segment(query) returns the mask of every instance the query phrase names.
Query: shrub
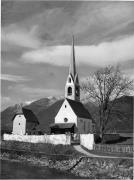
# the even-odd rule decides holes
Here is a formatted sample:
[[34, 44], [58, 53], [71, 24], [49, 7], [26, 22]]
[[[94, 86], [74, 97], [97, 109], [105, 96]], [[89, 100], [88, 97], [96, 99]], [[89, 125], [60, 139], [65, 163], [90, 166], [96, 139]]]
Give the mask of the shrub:
[[110, 143], [114, 143], [118, 142], [120, 138], [119, 134], [104, 134], [103, 139], [103, 141], [102, 142], [107, 144]]
[[96, 144], [101, 142], [101, 138], [100, 138], [99, 134], [94, 134], [94, 140]]
[[36, 153], [41, 152], [48, 155], [53, 154], [58, 155], [56, 154], [67, 155], [73, 156], [75, 155], [79, 155], [79, 154], [72, 146], [68, 145], [56, 145], [44, 143], [35, 143], [37, 144], [25, 142], [11, 141], [2, 141], [2, 144], [1, 145], [3, 149], [6, 149], [20, 151], [21, 153], [21, 150], [28, 152], [34, 153], [34, 152]]

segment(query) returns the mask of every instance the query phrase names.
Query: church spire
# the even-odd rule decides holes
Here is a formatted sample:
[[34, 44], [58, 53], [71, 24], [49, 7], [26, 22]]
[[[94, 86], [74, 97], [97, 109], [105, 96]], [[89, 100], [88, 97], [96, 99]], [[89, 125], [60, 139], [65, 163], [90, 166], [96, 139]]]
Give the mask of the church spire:
[[80, 99], [80, 89], [79, 84], [78, 75], [76, 71], [75, 58], [74, 40], [74, 37], [72, 37], [72, 45], [71, 60], [69, 70], [69, 74], [67, 78], [67, 81], [65, 87], [65, 98], [71, 99], [72, 100], [79, 101]]
[[75, 55], [74, 42], [74, 36], [72, 36], [72, 46], [71, 57], [71, 61], [69, 70], [69, 74], [71, 74], [74, 80], [76, 74], [76, 70], [75, 61]]

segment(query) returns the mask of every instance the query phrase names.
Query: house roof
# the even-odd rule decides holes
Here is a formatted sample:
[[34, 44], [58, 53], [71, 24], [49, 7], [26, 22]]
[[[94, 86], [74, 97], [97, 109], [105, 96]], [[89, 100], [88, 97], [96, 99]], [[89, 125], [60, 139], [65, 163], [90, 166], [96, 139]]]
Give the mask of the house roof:
[[50, 128], [59, 128], [60, 129], [71, 128], [76, 124], [73, 123], [54, 123], [50, 125]]
[[81, 102], [68, 99], [67, 97], [66, 99], [70, 105], [74, 112], [77, 116], [83, 118], [92, 119], [92, 118], [89, 112], [88, 111]]
[[24, 108], [23, 107], [21, 112], [17, 112], [13, 117], [12, 120], [14, 120], [15, 116], [20, 114], [21, 116], [23, 114], [25, 117], [27, 122], [31, 122], [39, 124], [39, 122], [37, 118], [33, 112], [32, 111], [32, 110]]

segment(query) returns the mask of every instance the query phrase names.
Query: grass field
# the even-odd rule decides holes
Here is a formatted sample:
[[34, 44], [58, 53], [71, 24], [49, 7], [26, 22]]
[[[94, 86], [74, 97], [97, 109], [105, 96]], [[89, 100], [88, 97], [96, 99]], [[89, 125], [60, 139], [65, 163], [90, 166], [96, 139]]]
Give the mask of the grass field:
[[55, 155], [59, 154], [68, 156], [80, 156], [80, 153], [76, 151], [73, 147], [74, 146], [66, 145], [57, 145], [42, 143], [36, 143], [38, 144], [25, 142], [11, 141], [2, 141], [1, 144], [1, 148], [4, 149], [10, 150], [23, 151], [31, 153], [40, 153], [40, 152], [45, 154], [52, 155], [50, 154]]
[[9, 159], [15, 161], [25, 162], [31, 165], [46, 166], [50, 168], [54, 168], [61, 171], [73, 173], [75, 175], [79, 177], [91, 179], [126, 179], [128, 180], [133, 179], [133, 161], [132, 159], [128, 159], [116, 158], [115, 159], [111, 158], [107, 158], [89, 157], [81, 157], [83, 158], [77, 157], [73, 157], [70, 159], [66, 160], [62, 160], [50, 159], [47, 156], [42, 158], [36, 157], [31, 154], [32, 155], [19, 155], [15, 154], [3, 153], [1, 156], [2, 159]]
[[[126, 156], [126, 153], [125, 155], [121, 153], [120, 154], [120, 158], [109, 158], [87, 157], [76, 151], [73, 147], [74, 146], [65, 145], [67, 146], [61, 145], [57, 145], [55, 146], [51, 144], [36, 144], [20, 142], [6, 141], [2, 141], [1, 145], [2, 148], [17, 149], [17, 151], [11, 152], [13, 153], [7, 152], [2, 153], [1, 157], [3, 160], [6, 159], [17, 160], [22, 162], [23, 161], [31, 164], [32, 165], [36, 165], [47, 166], [50, 168], [54, 168], [63, 171], [67, 172], [66, 171], [70, 172], [79, 177], [81, 177], [91, 179], [133, 179], [133, 160], [131, 159], [123, 159], [122, 156]], [[88, 152], [94, 153], [100, 155], [112, 155], [110, 154], [90, 151]], [[38, 152], [43, 152], [46, 153], [42, 156], [37, 156], [35, 155], [40, 153]], [[63, 158], [57, 158], [60, 154], [64, 155]], [[21, 150], [24, 150], [24, 152], [30, 152], [21, 154]], [[47, 156], [48, 153], [48, 155], [53, 154], [55, 154], [55, 156]], [[69, 158], [64, 158], [67, 154]], [[31, 152], [36, 152], [36, 154], [35, 154]]]

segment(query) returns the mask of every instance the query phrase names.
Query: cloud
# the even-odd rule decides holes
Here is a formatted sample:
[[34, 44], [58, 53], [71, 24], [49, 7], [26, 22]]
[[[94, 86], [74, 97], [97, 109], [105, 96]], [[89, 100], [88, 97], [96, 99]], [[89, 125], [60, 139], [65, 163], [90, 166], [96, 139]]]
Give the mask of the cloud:
[[34, 24], [34, 20], [39, 26], [39, 36], [44, 40], [46, 44], [54, 45], [69, 44], [69, 39], [72, 33], [77, 37], [79, 37], [77, 43], [80, 45], [84, 44], [86, 45], [98, 43], [102, 42], [105, 40], [111, 41], [112, 40], [118, 38], [118, 36], [131, 35], [134, 30], [134, 7], [132, 3], [128, 2], [124, 3], [125, 2], [109, 2], [111, 3], [103, 2], [77, 2], [79, 4], [77, 8], [73, 8], [76, 6], [76, 2], [72, 2], [68, 2], [68, 6], [67, 6], [61, 2], [59, 7], [55, 7], [48, 9], [35, 16], [29, 20], [30, 24]]
[[8, 48], [14, 48], [11, 46], [15, 46], [22, 47], [35, 49], [40, 47], [41, 43], [39, 39], [34, 35], [36, 27], [34, 26], [29, 30], [27, 30], [27, 29], [23, 27], [19, 27], [15, 24], [14, 24], [7, 26], [2, 29], [2, 41], [6, 46]]
[[66, 65], [65, 66], [69, 63], [67, 59], [69, 59], [69, 56], [70, 46], [53, 46], [51, 47], [46, 47], [38, 50], [27, 52], [22, 55], [22, 60], [23, 58], [24, 62], [35, 63], [46, 63], [54, 65], [62, 66]]
[[[134, 7], [132, 2], [70, 2], [41, 2], [25, 2], [15, 2], [11, 5], [5, 4], [2, 9], [3, 15], [3, 19], [5, 19], [7, 23], [7, 26], [3, 28], [6, 33], [8, 41], [18, 45], [31, 47], [36, 48], [40, 42], [39, 38], [44, 44], [54, 45], [69, 44], [69, 38], [73, 32], [79, 39], [78, 44], [88, 44], [86, 45], [103, 42], [105, 40], [112, 40], [118, 38], [118, 36], [131, 35], [134, 30]], [[18, 36], [14, 38], [14, 32]], [[17, 37], [18, 39], [22, 40], [17, 42]]]
[[[2, 60], [1, 63], [3, 64], [0, 64], [4, 67], [14, 68], [18, 68], [19, 66], [20, 65], [16, 62], [10, 61], [6, 61]], [[11, 60], [11, 59], [10, 58], [10, 60]]]
[[3, 110], [8, 106], [12, 104], [12, 99], [10, 97], [6, 96], [2, 96], [1, 99], [1, 112]]
[[133, 65], [132, 69], [124, 69], [122, 70], [123, 74], [130, 78], [132, 80], [134, 80], [134, 67]]
[[[78, 63], [82, 63], [88, 65], [97, 65], [104, 66], [110, 64], [114, 64], [120, 62], [126, 61], [132, 59], [134, 59], [134, 53], [133, 49], [134, 45], [134, 35], [116, 41], [100, 43], [99, 45], [83, 46], [77, 46], [75, 47], [76, 57], [76, 62]], [[24, 62], [31, 63], [46, 63], [59, 66], [67, 66], [70, 62], [71, 47], [69, 46], [54, 46], [52, 47], [45, 47], [41, 49], [36, 50], [27, 52], [22, 55], [22, 59]]]
[[39, 88], [27, 87], [29, 86], [23, 85], [19, 85], [21, 86], [16, 86], [17, 89], [20, 89], [21, 92], [34, 95], [34, 96], [39, 95], [40, 96], [41, 95], [45, 95], [45, 96], [49, 94], [50, 95], [51, 95], [58, 92], [59, 94], [59, 90], [53, 89]]
[[9, 102], [10, 102], [11, 98], [10, 100], [10, 97], [4, 96], [3, 98], [2, 96], [2, 101], [6, 103]]
[[26, 101], [30, 101], [34, 99], [42, 98], [43, 97], [47, 97], [52, 95], [56, 96], [60, 96], [64, 94], [63, 93], [62, 91], [63, 90], [50, 88], [46, 89], [48, 88], [43, 88], [31, 87], [24, 84], [16, 84], [15, 86], [11, 86], [10, 85], [9, 90], [13, 92], [11, 93], [19, 96], [17, 97], [20, 98], [22, 102]]
[[26, 81], [30, 81], [30, 79], [26, 77], [17, 75], [6, 74], [2, 74], [1, 76], [1, 80], [9, 81], [14, 82], [19, 82]]
[[36, 100], [31, 100], [29, 101], [25, 101], [24, 103], [25, 105], [29, 105]]

